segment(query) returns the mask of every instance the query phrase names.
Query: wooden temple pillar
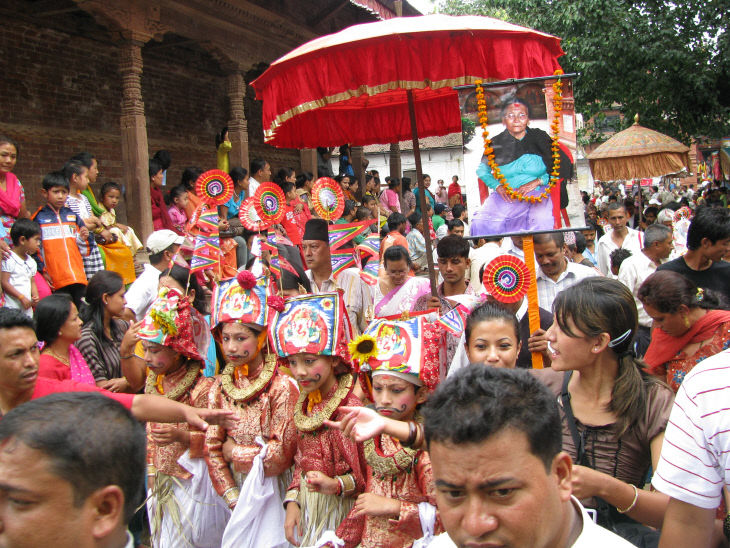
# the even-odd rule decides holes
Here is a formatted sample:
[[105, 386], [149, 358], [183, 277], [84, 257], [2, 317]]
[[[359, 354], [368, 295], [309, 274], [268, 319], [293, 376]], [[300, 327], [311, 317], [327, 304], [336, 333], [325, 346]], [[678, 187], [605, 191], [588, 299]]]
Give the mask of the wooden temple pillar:
[[241, 71], [234, 71], [228, 74], [227, 81], [227, 90], [229, 105], [228, 135], [232, 145], [232, 148], [229, 154], [230, 166], [241, 166], [248, 170], [249, 168], [249, 151], [247, 125], [244, 109], [244, 100], [246, 92], [246, 85]]
[[312, 173], [315, 181], [318, 178], [317, 165], [318, 158], [317, 157], [317, 149], [300, 149], [300, 163], [302, 171], [307, 171]]
[[142, 47], [150, 38], [131, 31], [123, 33], [123, 39], [120, 45], [120, 64], [119, 69], [122, 79], [122, 101], [120, 122], [121, 128], [122, 162], [126, 190], [127, 216], [127, 223], [135, 228], [144, 242], [153, 229], [150, 189], [148, 141], [144, 108], [142, 97], [141, 77], [143, 69]]

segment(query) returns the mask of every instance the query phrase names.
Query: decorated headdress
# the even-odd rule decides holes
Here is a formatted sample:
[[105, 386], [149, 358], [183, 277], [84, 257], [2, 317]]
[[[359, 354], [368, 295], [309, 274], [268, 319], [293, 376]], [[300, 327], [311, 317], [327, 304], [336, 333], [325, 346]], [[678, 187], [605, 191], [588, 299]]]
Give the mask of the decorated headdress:
[[207, 351], [209, 340], [209, 333], [207, 325], [204, 319], [176, 289], [164, 287], [160, 289], [156, 299], [142, 321], [142, 325], [138, 333], [140, 339], [160, 344], [169, 347], [190, 359], [202, 360]]
[[439, 364], [439, 346], [441, 339], [438, 326], [422, 315], [405, 320], [377, 319], [371, 322], [363, 334], [353, 340], [349, 346], [353, 361], [358, 363], [363, 371], [372, 371], [372, 375], [385, 374], [396, 376], [419, 386], [425, 386], [432, 391], [440, 381]]
[[350, 367], [351, 361], [347, 346], [348, 336], [346, 313], [343, 300], [339, 293], [325, 293], [316, 295], [305, 295], [289, 298], [285, 302], [283, 311], [277, 311], [271, 323], [270, 337], [273, 349], [281, 358], [300, 353], [308, 353], [329, 356], [340, 356]]
[[524, 262], [513, 255], [500, 255], [486, 265], [483, 275], [483, 284], [486, 292], [499, 302], [506, 303], [514, 303], [523, 298], [529, 288], [530, 280], [529, 272]]
[[242, 271], [237, 278], [222, 280], [217, 286], [213, 294], [212, 300], [211, 327], [215, 327], [222, 323], [230, 323], [237, 322], [243, 324], [251, 324], [261, 327], [265, 327], [268, 319], [267, 304], [267, 277], [255, 278], [249, 271]]

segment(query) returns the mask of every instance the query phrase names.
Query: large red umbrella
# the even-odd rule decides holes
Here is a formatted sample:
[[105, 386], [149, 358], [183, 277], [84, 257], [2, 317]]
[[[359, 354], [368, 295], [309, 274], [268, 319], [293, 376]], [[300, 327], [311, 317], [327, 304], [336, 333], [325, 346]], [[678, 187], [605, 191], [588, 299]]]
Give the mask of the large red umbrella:
[[[438, 136], [461, 131], [461, 116], [455, 86], [475, 84], [477, 80], [492, 81], [548, 76], [560, 68], [557, 59], [563, 52], [557, 37], [495, 19], [475, 16], [429, 15], [394, 19], [352, 26], [337, 33], [312, 40], [274, 62], [252, 85], [263, 104], [264, 141], [274, 146], [285, 148], [310, 148], [318, 146], [362, 145], [398, 142], [412, 138], [421, 210], [426, 211], [418, 137]], [[426, 229], [424, 236], [433, 296], [437, 295], [430, 234]]]
[[337, 33], [312, 40], [277, 60], [252, 85], [263, 104], [263, 122], [265, 141], [272, 145], [284, 148], [306, 148], [318, 146], [361, 145], [398, 142], [412, 137], [407, 90], [413, 91], [418, 132], [419, 137], [442, 135], [461, 131], [461, 120], [455, 86], [473, 84], [479, 79], [491, 81], [552, 75], [559, 66], [557, 59], [563, 52], [557, 37], [495, 19], [475, 16], [428, 15], [400, 18], [352, 26]]

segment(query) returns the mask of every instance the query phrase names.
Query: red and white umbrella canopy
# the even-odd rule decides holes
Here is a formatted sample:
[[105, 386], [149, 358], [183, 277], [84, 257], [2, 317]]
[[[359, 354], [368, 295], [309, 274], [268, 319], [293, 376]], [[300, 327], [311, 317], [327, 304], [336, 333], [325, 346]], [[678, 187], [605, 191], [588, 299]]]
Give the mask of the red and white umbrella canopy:
[[263, 123], [265, 140], [274, 147], [305, 148], [317, 146], [357, 145], [396, 142], [412, 137], [406, 90], [413, 90], [419, 137], [442, 135], [462, 131], [457, 94], [453, 86], [473, 84], [478, 78], [487, 81], [549, 76], [560, 68], [557, 58], [563, 54], [559, 38], [527, 28], [490, 18], [474, 16], [427, 15], [418, 17], [406, 17], [352, 26], [337, 33], [312, 40], [274, 62], [267, 71], [252, 83], [258, 98], [263, 101]]

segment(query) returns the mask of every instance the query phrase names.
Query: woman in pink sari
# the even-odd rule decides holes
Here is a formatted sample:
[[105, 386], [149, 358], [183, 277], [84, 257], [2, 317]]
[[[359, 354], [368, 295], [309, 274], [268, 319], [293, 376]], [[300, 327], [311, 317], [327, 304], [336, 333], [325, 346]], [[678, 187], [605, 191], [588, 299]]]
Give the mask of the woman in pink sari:
[[396, 212], [401, 213], [401, 206], [399, 196], [399, 192], [401, 184], [399, 179], [395, 178], [391, 178], [388, 182], [388, 188], [382, 192], [379, 199], [381, 207], [384, 211], [384, 215], [386, 218], [392, 213]]
[[10, 228], [17, 218], [30, 218], [26, 207], [24, 190], [18, 179], [12, 172], [17, 160], [17, 146], [13, 140], [4, 136], [0, 136], [0, 236], [8, 246], [11, 245], [9, 234]]
[[61, 380], [71, 380], [96, 386], [95, 381], [89, 367], [80, 352], [73, 344], [81, 337], [82, 320], [80, 320], [76, 306], [66, 294], [57, 293], [49, 296], [39, 301], [34, 319], [38, 340], [44, 345], [41, 352], [38, 375]]
[[428, 278], [412, 276], [412, 264], [407, 249], [401, 246], [395, 245], [388, 248], [383, 255], [383, 267], [386, 274], [385, 279], [380, 279], [375, 288], [375, 301], [374, 316], [378, 318], [396, 315], [412, 310], [417, 299], [430, 291], [430, 283]]

